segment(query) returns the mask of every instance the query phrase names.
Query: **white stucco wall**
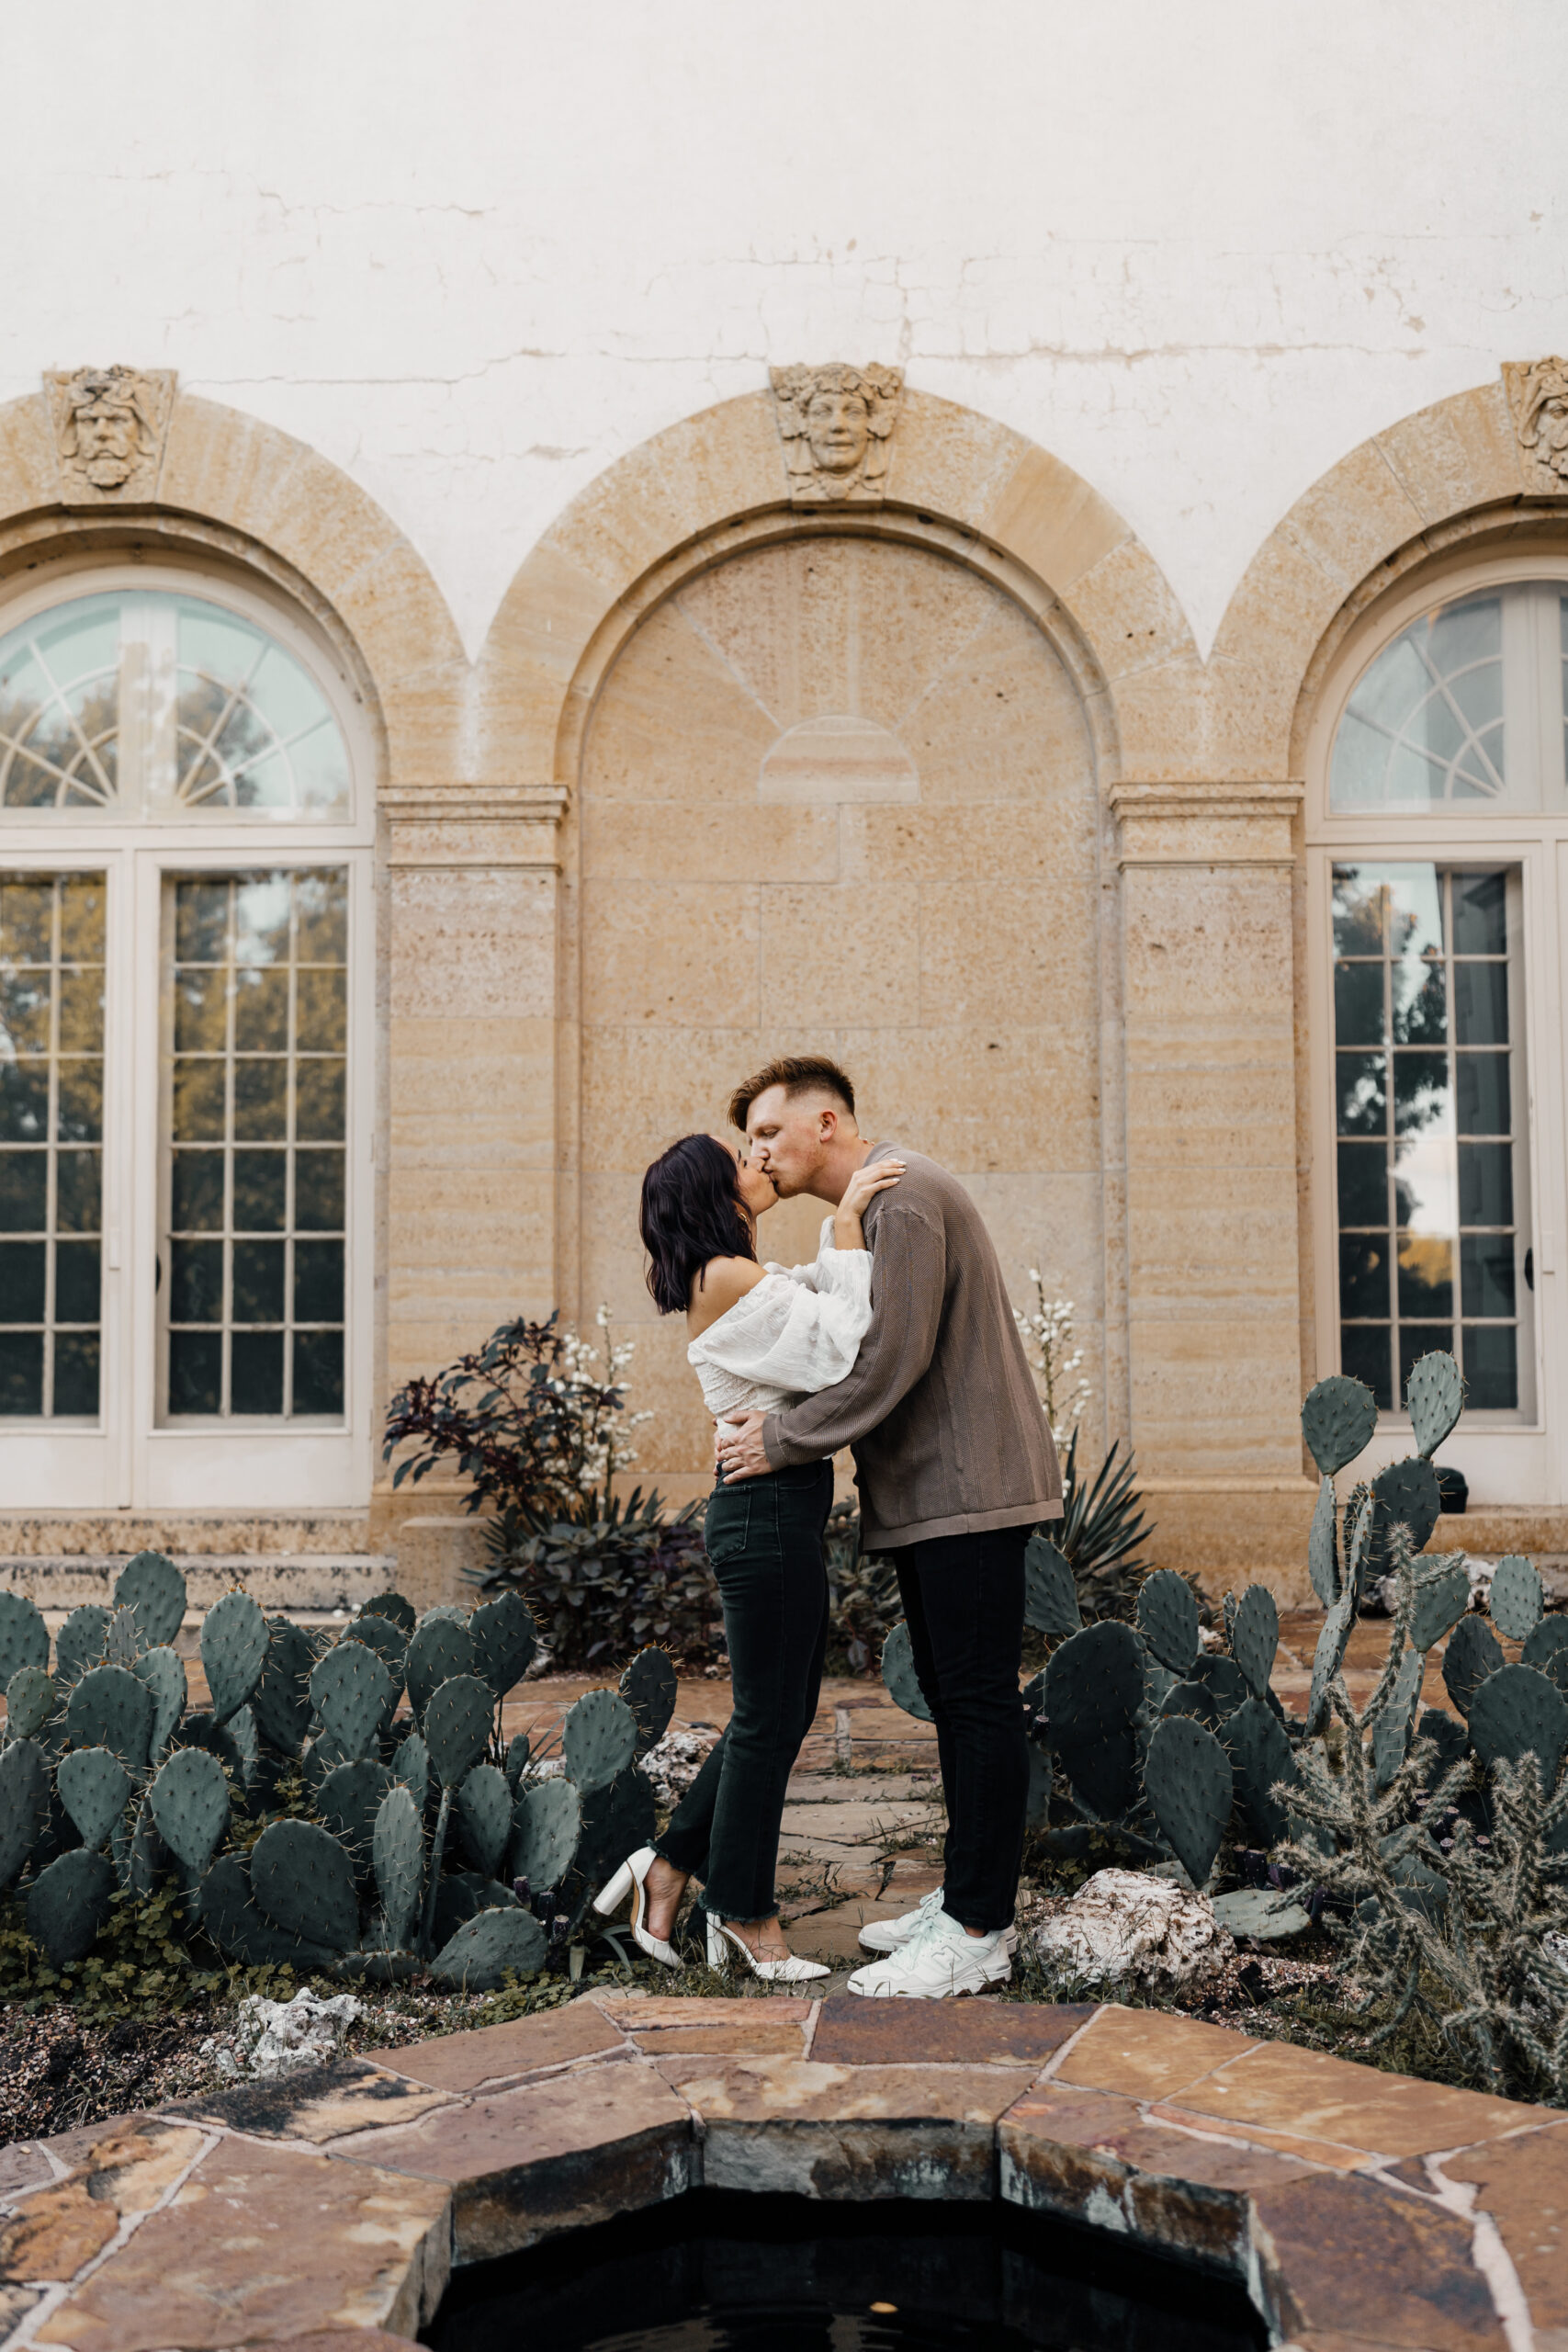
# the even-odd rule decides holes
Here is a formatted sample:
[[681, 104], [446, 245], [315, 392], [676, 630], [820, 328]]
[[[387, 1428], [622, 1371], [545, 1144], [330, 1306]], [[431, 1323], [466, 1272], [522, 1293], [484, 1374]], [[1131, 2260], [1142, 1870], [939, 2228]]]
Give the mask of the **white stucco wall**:
[[322, 450], [378, 497], [425, 555], [475, 649], [514, 569], [553, 514], [607, 463], [669, 422], [759, 383], [769, 362], [834, 356], [902, 361], [919, 385], [995, 415], [1060, 453], [1128, 516], [1168, 574], [1205, 649], [1250, 554], [1295, 496], [1346, 450], [1391, 420], [1568, 341], [1562, 92], [1568, 85], [1568, 13], [1558, 0], [1433, 7], [1429, 1], [911, 0], [855, 12], [835, 0], [599, 0], [577, 9], [524, 0], [158, 0], [155, 7], [73, 18], [12, 5], [5, 21], [10, 128], [0, 156], [8, 248], [0, 329], [0, 398], [33, 390], [43, 367], [113, 361], [177, 367], [186, 387], [269, 419]]

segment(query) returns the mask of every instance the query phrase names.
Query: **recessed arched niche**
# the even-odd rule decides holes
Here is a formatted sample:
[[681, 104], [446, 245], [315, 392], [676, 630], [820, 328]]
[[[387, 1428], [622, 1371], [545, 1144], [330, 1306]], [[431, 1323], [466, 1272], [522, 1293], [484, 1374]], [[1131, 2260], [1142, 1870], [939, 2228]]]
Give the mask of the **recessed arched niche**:
[[[668, 1492], [696, 1491], [709, 1456], [709, 1430], [679, 1329], [651, 1317], [636, 1226], [638, 1181], [649, 1159], [683, 1131], [722, 1128], [730, 1087], [776, 1052], [828, 1052], [852, 1073], [867, 1130], [931, 1153], [964, 1178], [982, 1204], [1021, 1305], [1034, 1264], [1062, 1269], [1098, 1387], [1102, 1313], [1095, 779], [1090, 733], [1075, 678], [1039, 621], [994, 583], [937, 548], [836, 531], [746, 549], [692, 578], [657, 605], [621, 649], [600, 688], [583, 741], [579, 779], [581, 1188], [580, 1301], [587, 1314], [607, 1300], [618, 1325], [637, 1324], [632, 1401], [658, 1417], [639, 1435], [638, 1475], [656, 1474]], [[820, 1204], [784, 1203], [762, 1223], [762, 1254], [789, 1261], [814, 1254]]]

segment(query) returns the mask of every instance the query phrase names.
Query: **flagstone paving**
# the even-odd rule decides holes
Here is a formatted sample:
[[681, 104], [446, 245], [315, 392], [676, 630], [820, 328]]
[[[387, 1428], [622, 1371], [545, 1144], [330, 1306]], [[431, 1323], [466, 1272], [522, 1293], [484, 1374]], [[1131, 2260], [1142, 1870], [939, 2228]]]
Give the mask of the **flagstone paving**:
[[217, 2094], [0, 2154], [0, 2339], [85, 2352], [390, 2351], [431, 2319], [452, 2269], [705, 2186], [834, 2199], [1000, 2199], [1241, 2279], [1279, 2342], [1318, 2352], [1556, 2349], [1568, 2341], [1568, 2114], [1414, 2081], [1167, 2013], [1089, 2005], [862, 2003], [852, 1996], [682, 1999], [624, 1993], [589, 1995], [557, 2011]]

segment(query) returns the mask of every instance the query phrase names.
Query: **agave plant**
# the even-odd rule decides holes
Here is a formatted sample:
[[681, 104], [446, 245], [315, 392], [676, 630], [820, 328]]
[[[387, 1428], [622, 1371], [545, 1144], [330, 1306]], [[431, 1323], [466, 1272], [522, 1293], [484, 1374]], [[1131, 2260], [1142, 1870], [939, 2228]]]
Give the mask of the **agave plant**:
[[1075, 1428], [1064, 1466], [1063, 1517], [1047, 1532], [1072, 1572], [1081, 1608], [1091, 1617], [1130, 1616], [1144, 1573], [1137, 1551], [1153, 1529], [1145, 1521], [1131, 1454], [1119, 1463], [1120, 1442], [1112, 1444], [1092, 1483], [1087, 1483], [1078, 1467], [1079, 1431]]

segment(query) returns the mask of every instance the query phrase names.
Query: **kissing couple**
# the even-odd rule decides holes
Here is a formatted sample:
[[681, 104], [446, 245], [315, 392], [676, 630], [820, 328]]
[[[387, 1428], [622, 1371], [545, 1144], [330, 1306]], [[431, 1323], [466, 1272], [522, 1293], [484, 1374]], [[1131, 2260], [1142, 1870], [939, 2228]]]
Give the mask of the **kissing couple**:
[[[636, 1942], [663, 1965], [682, 1965], [670, 1939], [689, 1878], [702, 1882], [708, 1962], [791, 1984], [829, 1973], [788, 1951], [773, 1883], [788, 1777], [818, 1708], [829, 1607], [823, 1538], [833, 1495], [832, 1454], [848, 1445], [854, 1456], [863, 1547], [894, 1563], [919, 1684], [934, 1722], [947, 1817], [943, 1884], [901, 1918], [867, 1923], [859, 1940], [877, 1957], [849, 1978], [852, 1993], [931, 1999], [991, 1988], [1010, 1979], [1030, 1769], [1020, 1687], [1026, 1542], [1036, 1523], [1062, 1515], [1061, 1477], [1051, 1431], [1026, 1362], [994, 1247], [975, 1203], [960, 1182], [929, 1158], [859, 1133], [852, 1080], [829, 1059], [775, 1059], [735, 1090], [728, 1116], [746, 1141], [694, 1133], [671, 1145], [645, 1172], [639, 1221], [659, 1311], [686, 1316], [690, 1360], [716, 1423], [716, 1483], [705, 1521], [705, 1545], [721, 1596], [734, 1694], [731, 1720], [658, 1842], [631, 1855], [594, 1900], [605, 1917], [629, 1901]], [[757, 1226], [777, 1200], [805, 1193], [829, 1207], [815, 1262], [792, 1268], [758, 1261]]]

